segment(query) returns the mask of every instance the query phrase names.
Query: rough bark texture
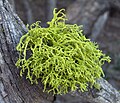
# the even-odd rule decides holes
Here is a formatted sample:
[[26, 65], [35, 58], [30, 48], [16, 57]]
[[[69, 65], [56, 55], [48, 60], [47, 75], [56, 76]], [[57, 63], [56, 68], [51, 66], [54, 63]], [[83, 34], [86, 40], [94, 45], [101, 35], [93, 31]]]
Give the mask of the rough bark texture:
[[[51, 94], [43, 93], [42, 90], [42, 84], [40, 83], [37, 85], [31, 85], [29, 81], [24, 78], [25, 77], [21, 78], [19, 75], [19, 70], [15, 67], [15, 63], [18, 55], [17, 54], [15, 47], [19, 40], [22, 35], [27, 32], [27, 31], [24, 25], [17, 15], [14, 13], [9, 4], [7, 1], [8, 0], [0, 0], [0, 103], [53, 103], [53, 102], [57, 103], [59, 98], [63, 98], [65, 96], [57, 96], [57, 100], [55, 101], [54, 102], [54, 98]], [[88, 91], [90, 92], [82, 93], [77, 92], [71, 93], [69, 93], [68, 96], [74, 97], [73, 100], [68, 102], [69, 103], [112, 103], [120, 103], [120, 95], [118, 91], [113, 88], [110, 84], [103, 79], [101, 79], [97, 82], [99, 82], [101, 86], [101, 90], [99, 91], [93, 90], [95, 89]], [[79, 98], [79, 101], [75, 102], [75, 98]], [[60, 103], [67, 103], [67, 100], [66, 102], [62, 101], [58, 103]]]
[[18, 17], [12, 10], [7, 0], [0, 0], [0, 103], [51, 103], [53, 100], [53, 96], [47, 94], [42, 92], [42, 85], [40, 84], [36, 86], [37, 85], [31, 85], [28, 81], [23, 78], [20, 78], [18, 69], [15, 67], [15, 63], [17, 55], [15, 51], [15, 47], [23, 33], [27, 32], [24, 25]]
[[94, 89], [93, 89], [88, 92], [82, 93], [75, 91], [76, 92], [72, 92], [66, 95], [61, 96], [57, 96], [57, 100], [53, 103], [120, 103], [120, 96], [119, 92], [110, 85], [106, 80], [102, 79], [101, 79], [97, 82], [100, 83], [101, 88], [100, 91], [98, 91]]

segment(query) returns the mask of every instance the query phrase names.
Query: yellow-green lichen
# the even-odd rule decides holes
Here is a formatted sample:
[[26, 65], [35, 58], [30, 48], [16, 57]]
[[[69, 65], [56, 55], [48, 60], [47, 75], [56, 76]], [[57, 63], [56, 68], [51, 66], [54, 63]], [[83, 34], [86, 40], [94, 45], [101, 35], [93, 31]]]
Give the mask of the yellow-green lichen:
[[[106, 61], [110, 62], [110, 58], [104, 54], [103, 54], [101, 50], [98, 49], [98, 45], [96, 43], [92, 42], [83, 35], [81, 27], [75, 24], [74, 25], [66, 24], [65, 22], [66, 18], [64, 12], [63, 14], [63, 9], [57, 12], [56, 13], [56, 9], [54, 9], [54, 15], [53, 19], [49, 22], [48, 23], [49, 27], [47, 28], [43, 28], [39, 26], [39, 22], [37, 22], [31, 25], [30, 28], [26, 34], [22, 36], [18, 45], [17, 46], [17, 51], [19, 51], [19, 58], [16, 64], [16, 66], [21, 68], [20, 74], [21, 76], [25, 74], [27, 79], [28, 79], [33, 83], [38, 83], [38, 79], [40, 79], [44, 86], [44, 91], [51, 92], [53, 92], [53, 94], [65, 94], [69, 92], [67, 91], [74, 91], [79, 88], [83, 92], [88, 90], [88, 85], [92, 86], [96, 85], [96, 79], [98, 79], [104, 74], [101, 67], [104, 63]], [[46, 88], [49, 87], [49, 89]]]

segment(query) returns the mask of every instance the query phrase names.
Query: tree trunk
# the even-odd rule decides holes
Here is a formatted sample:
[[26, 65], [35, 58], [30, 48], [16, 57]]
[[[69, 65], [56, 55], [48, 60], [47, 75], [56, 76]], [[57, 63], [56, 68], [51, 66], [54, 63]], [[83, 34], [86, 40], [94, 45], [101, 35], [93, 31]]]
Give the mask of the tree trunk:
[[[44, 93], [42, 92], [43, 88], [43, 86], [40, 82], [38, 85], [31, 85], [30, 82], [23, 77], [21, 78], [19, 75], [19, 68], [18, 70], [15, 66], [15, 63], [17, 59], [18, 55], [15, 48], [17, 43], [18, 43], [20, 38], [23, 34], [27, 32], [27, 29], [19, 18], [13, 11], [10, 6], [7, 0], [0, 0], [0, 103], [50, 103], [57, 102], [57, 100], [55, 101], [53, 96], [50, 94]], [[94, 90], [94, 89], [89, 91], [89, 92], [84, 93], [80, 93], [76, 91], [73, 93], [74, 92], [69, 93], [69, 94], [78, 98], [80, 98], [80, 100], [83, 100], [84, 98], [85, 103], [89, 101], [89, 103], [120, 103], [120, 94], [108, 83], [103, 79], [100, 79], [99, 82], [101, 86], [101, 90], [99, 91]], [[84, 103], [79, 101], [78, 101], [77, 103]]]
[[27, 31], [24, 25], [19, 18], [13, 11], [10, 6], [7, 0], [0, 0], [0, 103], [52, 103], [53, 99], [53, 96], [47, 94], [42, 92], [42, 86], [41, 84], [37, 85], [31, 85], [29, 81], [28, 81], [24, 78], [20, 78], [19, 75], [19, 70], [15, 67], [15, 63], [18, 55], [17, 54], [15, 48], [21, 36]]

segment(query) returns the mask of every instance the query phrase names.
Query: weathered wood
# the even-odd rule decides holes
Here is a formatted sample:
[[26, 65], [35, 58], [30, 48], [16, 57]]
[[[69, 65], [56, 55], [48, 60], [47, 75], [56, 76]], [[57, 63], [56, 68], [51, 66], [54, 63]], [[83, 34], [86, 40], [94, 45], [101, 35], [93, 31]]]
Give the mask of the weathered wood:
[[37, 85], [31, 85], [25, 78], [21, 78], [19, 75], [19, 71], [15, 66], [15, 64], [17, 57], [18, 56], [15, 48], [20, 38], [27, 30], [23, 23], [22, 22], [19, 18], [13, 11], [10, 6], [7, 0], [0, 0], [0, 103], [51, 103], [53, 100], [53, 96], [47, 94], [42, 92], [42, 86], [41, 84]]
[[79, 91], [72, 92], [66, 95], [61, 96], [57, 96], [57, 98], [55, 102], [56, 103], [60, 103], [61, 100], [61, 103], [120, 103], [120, 93], [109, 84], [106, 80], [102, 79], [101, 79], [97, 82], [100, 83], [101, 87], [100, 91], [93, 89], [88, 92], [83, 93], [81, 92], [77, 92]]
[[[0, 103], [50, 103], [57, 102], [58, 98], [59, 99], [58, 95], [56, 101], [54, 101], [54, 97], [50, 94], [44, 93], [42, 91], [42, 84], [40, 83], [37, 85], [31, 85], [30, 82], [23, 77], [21, 78], [19, 75], [19, 69], [16, 68], [15, 65], [16, 60], [18, 56], [15, 48], [20, 38], [23, 34], [27, 32], [27, 30], [25, 26], [19, 18], [13, 11], [10, 6], [7, 0], [0, 0]], [[94, 89], [89, 91], [89, 92], [84, 93], [80, 93], [76, 91], [74, 93], [72, 92], [68, 94], [77, 98], [79, 98], [79, 101], [75, 103], [82, 103], [87, 102], [92, 103], [120, 103], [120, 95], [118, 91], [113, 88], [110, 84], [103, 79], [102, 79], [98, 81], [101, 85], [101, 90], [99, 91], [94, 90]], [[69, 101], [68, 103], [74, 103], [70, 101]], [[65, 95], [61, 96], [64, 97], [64, 96]], [[65, 102], [60, 102], [63, 103]]]

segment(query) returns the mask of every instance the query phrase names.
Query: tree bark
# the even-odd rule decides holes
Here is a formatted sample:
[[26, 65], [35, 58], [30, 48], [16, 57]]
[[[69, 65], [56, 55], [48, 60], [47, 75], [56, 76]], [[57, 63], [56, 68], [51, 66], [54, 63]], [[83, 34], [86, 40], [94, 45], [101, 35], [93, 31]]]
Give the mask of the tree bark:
[[[27, 32], [27, 29], [19, 18], [13, 11], [10, 6], [7, 0], [0, 0], [0, 103], [50, 103], [57, 102], [51, 94], [44, 93], [42, 92], [43, 88], [43, 86], [39, 81], [39, 84], [37, 85], [31, 85], [30, 82], [23, 77], [21, 78], [19, 75], [19, 69], [16, 68], [15, 63], [17, 59], [18, 55], [15, 48], [16, 48], [17, 42], [18, 44], [20, 38], [23, 34]], [[76, 97], [76, 96], [82, 100], [89, 101], [89, 103], [120, 103], [120, 94], [108, 83], [103, 79], [100, 79], [99, 82], [101, 86], [101, 91], [91, 90], [90, 91], [85, 93], [81, 93], [76, 91], [74, 93], [72, 92], [68, 93], [71, 95]], [[86, 100], [84, 99], [85, 97], [86, 99]], [[76, 102], [79, 103], [81, 102]]]
[[70, 92], [70, 93], [66, 95], [58, 96], [57, 97], [56, 101], [53, 103], [120, 103], [120, 95], [118, 91], [114, 88], [105, 80], [101, 78], [101, 79], [97, 81], [100, 85], [101, 86], [100, 90], [92, 89], [88, 91], [90, 92], [84, 92], [84, 93], [76, 91], [74, 92]]
[[52, 103], [52, 102], [54, 98], [50, 94], [44, 93], [42, 91], [42, 86], [41, 84], [37, 85], [31, 85], [29, 81], [28, 81], [24, 78], [20, 78], [19, 75], [19, 70], [15, 67], [15, 63], [18, 55], [17, 54], [15, 47], [19, 40], [22, 35], [27, 32], [26, 28], [22, 22], [19, 18], [13, 11], [10, 6], [7, 0], [0, 0], [0, 103]]

